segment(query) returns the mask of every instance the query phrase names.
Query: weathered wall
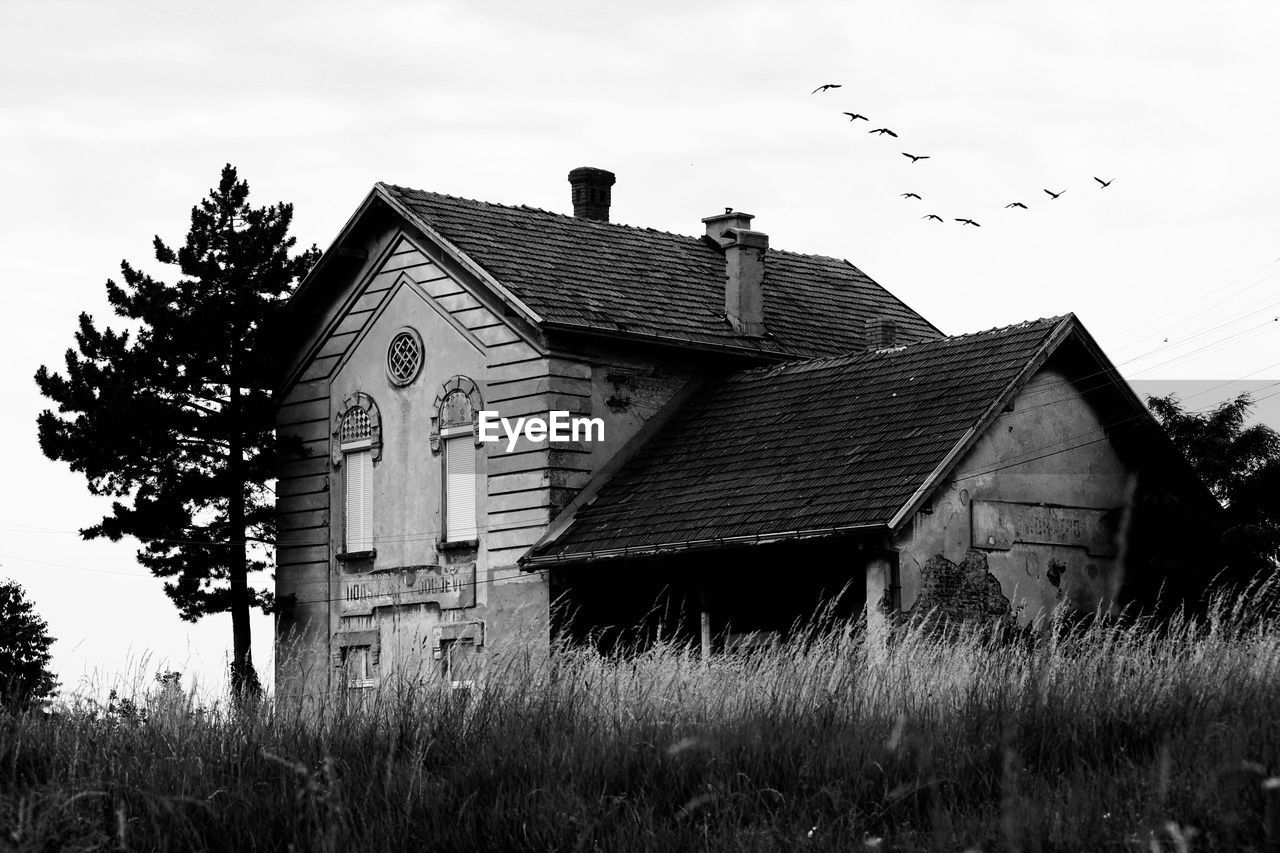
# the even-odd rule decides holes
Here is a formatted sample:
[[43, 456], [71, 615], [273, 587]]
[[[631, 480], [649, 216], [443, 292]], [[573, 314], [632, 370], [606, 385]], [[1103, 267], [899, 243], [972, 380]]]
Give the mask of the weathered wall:
[[[1130, 474], [1106, 438], [1098, 415], [1076, 386], [1055, 370], [1045, 368], [1032, 379], [957, 466], [953, 474], [896, 536], [900, 608], [905, 611], [935, 610], [951, 617], [1010, 614], [1023, 625], [1064, 601], [1087, 610], [1109, 600], [1117, 578], [1115, 534], [1125, 501]], [[888, 587], [877, 576], [867, 602], [879, 601]]]
[[[441, 458], [430, 448], [430, 420], [447, 381], [460, 374], [478, 383], [483, 406], [504, 412], [531, 403], [529, 396], [502, 398], [504, 389], [489, 390], [488, 381], [514, 365], [546, 360], [545, 352], [515, 331], [494, 305], [481, 301], [468, 275], [423, 239], [391, 229], [369, 240], [369, 261], [333, 296], [337, 305], [281, 404], [280, 429], [305, 439], [304, 456], [283, 466], [278, 510], [283, 528], [278, 548], [277, 592], [293, 602], [277, 621], [282, 644], [276, 681], [282, 693], [321, 695], [343, 680], [336, 667], [344, 647], [370, 647], [378, 676], [431, 670], [442, 641], [454, 640], [473, 649], [481, 668], [501, 639], [517, 634], [546, 647], [546, 582], [539, 576], [519, 575], [505, 537], [525, 522], [506, 468], [490, 458], [488, 445], [477, 446], [478, 547], [443, 550], [436, 545], [441, 533]], [[373, 557], [343, 561], [345, 488], [340, 454], [335, 462], [332, 432], [346, 400], [357, 392], [368, 395], [378, 407], [381, 445], [373, 471]], [[423, 342], [424, 365], [412, 383], [398, 387], [387, 378], [386, 355], [391, 338], [405, 326], [417, 330]]]
[[276, 417], [278, 434], [301, 441], [300, 454], [285, 460], [280, 466], [276, 486], [277, 499], [276, 594], [284, 608], [276, 615], [276, 684], [278, 694], [320, 699], [327, 693], [331, 675], [331, 634], [335, 630], [330, 609], [332, 559], [329, 523], [331, 482], [329, 377], [339, 359], [374, 312], [381, 298], [391, 287], [393, 274], [377, 275], [395, 250], [400, 234], [392, 229], [379, 229], [349, 248], [366, 252], [367, 259], [335, 293], [326, 311], [298, 321], [308, 325], [298, 336], [312, 341], [311, 349], [303, 355], [297, 378], [283, 391]]
[[[485, 350], [463, 334], [410, 281], [402, 281], [395, 286], [331, 380], [329, 406], [331, 425], [339, 417], [344, 400], [359, 391], [368, 394], [379, 408], [382, 436], [381, 458], [374, 463], [372, 507], [374, 538], [377, 552], [374, 569], [439, 563], [436, 542], [442, 529], [441, 502], [442, 468], [429, 443], [431, 406], [447, 380], [456, 375], [480, 377], [485, 369]], [[389, 381], [386, 374], [386, 352], [393, 336], [405, 327], [418, 330], [423, 342], [425, 362], [416, 379], [402, 388]], [[331, 512], [334, 544], [344, 542], [341, 465], [335, 468]], [[485, 444], [476, 448], [483, 472]], [[477, 489], [483, 511], [483, 482]]]
[[607, 463], [691, 380], [717, 368], [715, 362], [695, 354], [665, 355], [649, 351], [637, 351], [623, 345], [590, 347], [576, 354], [575, 359], [591, 370], [591, 414], [604, 422], [604, 440], [586, 447], [590, 469], [594, 473]]
[[[281, 693], [321, 695], [344, 681], [338, 664], [346, 647], [369, 647], [377, 677], [445, 675], [441, 648], [466, 648], [471, 671], [522, 665], [548, 649], [548, 585], [544, 573], [521, 573], [516, 561], [543, 535], [553, 518], [628, 439], [683, 386], [693, 371], [687, 359], [644, 358], [623, 345], [554, 350], [512, 321], [487, 290], [424, 237], [390, 228], [368, 239], [369, 260], [335, 293], [335, 303], [280, 408], [279, 428], [304, 440], [305, 455], [283, 466], [278, 510], [282, 528], [278, 550], [277, 593], [293, 602], [278, 618], [277, 686]], [[429, 448], [430, 420], [447, 381], [461, 374], [478, 384], [483, 407], [510, 419], [560, 410], [604, 420], [603, 442], [560, 443], [520, 441], [509, 454], [505, 443], [477, 445], [479, 547], [440, 549], [442, 459]], [[381, 454], [373, 468], [373, 557], [343, 560], [345, 493], [341, 456], [334, 460], [333, 431], [346, 400], [359, 392], [374, 400], [379, 417]], [[387, 379], [386, 354], [391, 338], [405, 326], [417, 330], [424, 344], [424, 364], [416, 379], [401, 388]]]

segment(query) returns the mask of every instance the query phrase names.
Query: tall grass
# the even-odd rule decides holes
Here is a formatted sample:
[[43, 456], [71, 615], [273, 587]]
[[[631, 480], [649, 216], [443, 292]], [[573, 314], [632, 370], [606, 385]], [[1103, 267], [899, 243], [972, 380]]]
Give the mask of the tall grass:
[[1210, 850], [1277, 850], [1280, 815], [1272, 796], [1280, 763], [1280, 633], [1274, 584], [1254, 590], [1247, 605], [1219, 596], [1204, 619], [1046, 626], [1035, 642], [1004, 642], [969, 633], [905, 626], [888, 645], [867, 642], [860, 626], [820, 621], [780, 647], [701, 662], [693, 649], [667, 643], [627, 657], [605, 658], [584, 648], [559, 649], [550, 661], [513, 664], [466, 699], [421, 679], [401, 678], [360, 702], [335, 698], [307, 708], [270, 700], [251, 708], [203, 707], [169, 689], [103, 707], [85, 702], [54, 714], [31, 712], [0, 716], [0, 845], [14, 849], [245, 850]]

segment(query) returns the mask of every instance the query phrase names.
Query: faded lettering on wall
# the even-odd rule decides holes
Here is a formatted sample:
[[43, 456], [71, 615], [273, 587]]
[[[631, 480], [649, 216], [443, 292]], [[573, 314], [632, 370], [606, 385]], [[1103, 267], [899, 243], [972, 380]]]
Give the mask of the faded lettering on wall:
[[343, 593], [340, 609], [345, 613], [352, 611], [367, 613], [377, 607], [423, 603], [436, 603], [444, 610], [475, 606], [475, 563], [448, 565], [424, 565], [349, 575], [344, 578]]
[[975, 548], [987, 550], [1010, 550], [1015, 542], [1081, 547], [1096, 556], [1114, 556], [1116, 552], [1116, 525], [1117, 511], [1106, 509], [992, 501], [975, 501], [971, 503], [972, 543]]

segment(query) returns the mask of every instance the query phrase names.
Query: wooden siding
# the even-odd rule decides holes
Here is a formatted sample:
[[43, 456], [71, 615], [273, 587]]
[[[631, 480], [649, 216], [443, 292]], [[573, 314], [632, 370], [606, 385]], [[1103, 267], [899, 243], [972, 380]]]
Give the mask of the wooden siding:
[[[586, 366], [561, 358], [548, 358], [403, 234], [392, 237], [340, 299], [342, 307], [332, 315], [325, 333], [314, 343], [296, 382], [281, 399], [277, 420], [279, 431], [300, 441], [303, 455], [282, 464], [277, 487], [279, 592], [284, 595], [318, 579], [327, 584], [332, 563], [330, 522], [334, 508], [329, 484], [330, 416], [329, 384], [373, 324], [397, 286], [411, 285], [486, 353], [487, 375], [474, 377], [484, 388], [485, 406], [510, 417], [544, 413], [555, 408], [588, 415], [591, 396], [591, 370]], [[567, 493], [581, 487], [591, 475], [587, 449], [522, 441], [512, 454], [496, 447], [488, 454], [485, 530], [491, 564], [511, 564], [543, 533]], [[308, 605], [308, 616], [321, 615], [322, 608]], [[421, 413], [424, 425], [431, 413]]]
[[[547, 441], [531, 442], [521, 437], [512, 452], [506, 453], [506, 444], [493, 445], [489, 453], [486, 544], [494, 566], [511, 565], [542, 536], [555, 515], [590, 478], [592, 468], [590, 448], [580, 443], [551, 445]], [[486, 383], [486, 406], [510, 418], [562, 410], [585, 416], [591, 415], [592, 397], [591, 369], [587, 365], [562, 358], [541, 356], [521, 341], [490, 348], [490, 361]]]

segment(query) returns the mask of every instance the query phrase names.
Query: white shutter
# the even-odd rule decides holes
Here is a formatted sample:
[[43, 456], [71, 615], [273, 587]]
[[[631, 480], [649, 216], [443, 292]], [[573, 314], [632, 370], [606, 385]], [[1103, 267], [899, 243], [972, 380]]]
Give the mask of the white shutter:
[[348, 553], [372, 550], [372, 450], [365, 449], [345, 453], [346, 523], [346, 549]]
[[445, 458], [445, 541], [459, 541], [477, 538], [476, 509], [476, 456], [474, 438], [469, 434], [446, 438], [444, 442]]

